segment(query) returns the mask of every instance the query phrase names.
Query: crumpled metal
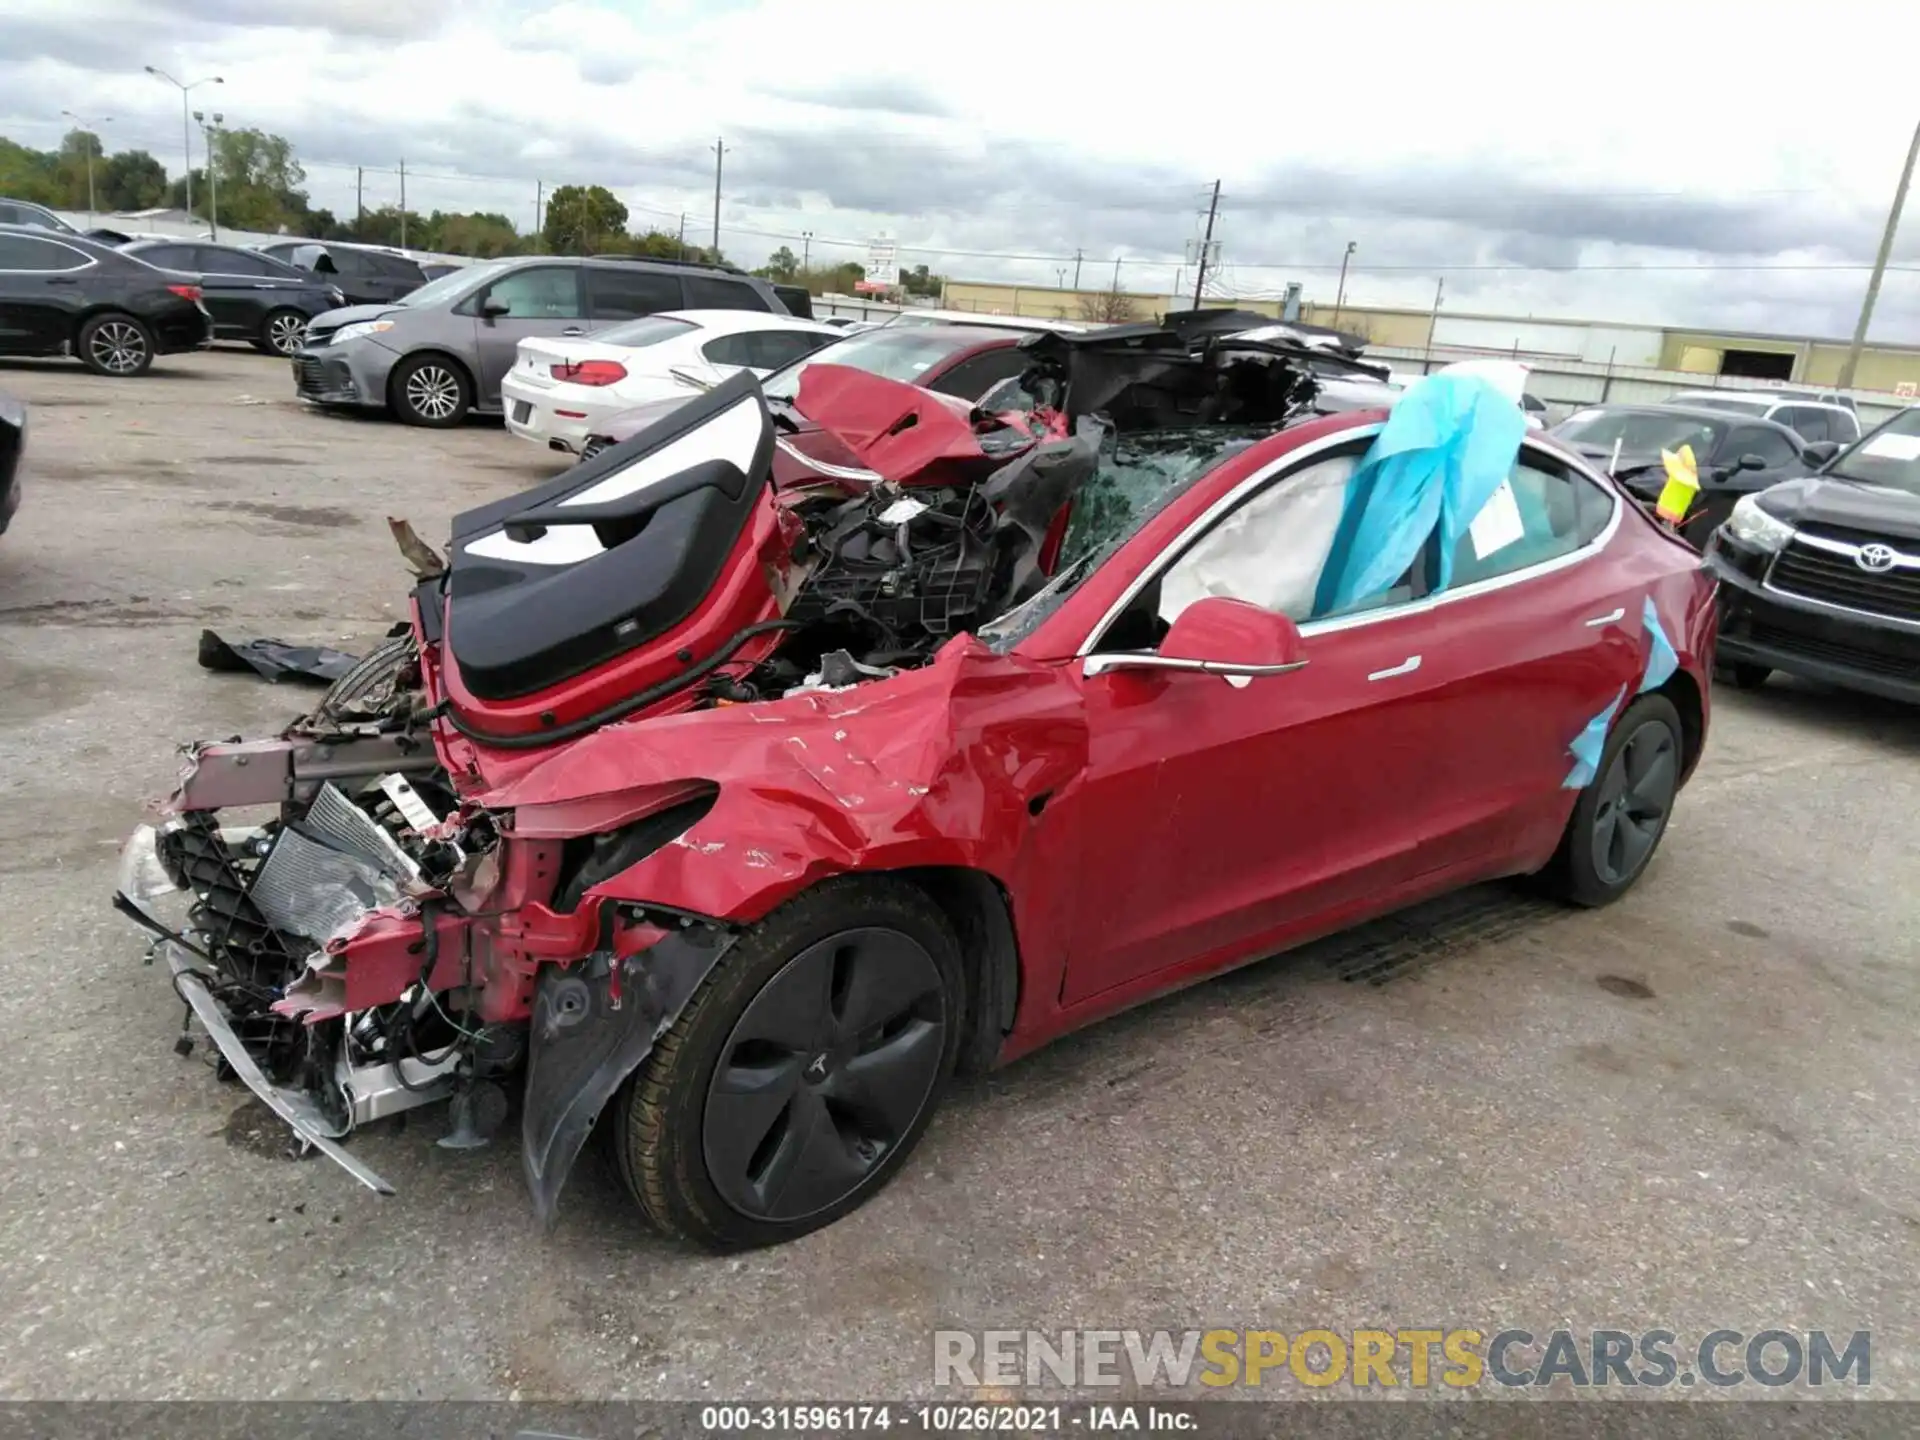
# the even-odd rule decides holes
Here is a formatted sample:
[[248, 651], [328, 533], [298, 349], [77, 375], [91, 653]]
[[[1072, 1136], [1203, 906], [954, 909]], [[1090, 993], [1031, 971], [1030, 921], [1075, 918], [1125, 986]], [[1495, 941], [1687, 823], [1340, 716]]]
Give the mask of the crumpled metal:
[[[1599, 762], [1612, 722], [1628, 694], [1623, 686], [1611, 702], [1587, 723], [1568, 747], [1574, 763], [1563, 783], [1565, 789], [1583, 789], [1596, 778]], [[1678, 656], [1661, 622], [1652, 595], [1643, 598], [1642, 612], [1643, 630], [1650, 639], [1641, 679], [1634, 694], [1642, 694], [1664, 685], [1679, 668]]]
[[719, 787], [714, 807], [696, 825], [640, 863], [589, 891], [589, 896], [661, 904], [732, 922], [751, 922], [816, 881], [846, 871], [960, 865], [985, 872], [1016, 892], [1023, 868], [1042, 861], [1028, 849], [1037, 805], [1083, 772], [1089, 744], [1083, 705], [1064, 668], [992, 651], [971, 636], [959, 636], [920, 669], [842, 691], [801, 693], [783, 699], [611, 725], [580, 739], [509, 785], [480, 798], [491, 809], [563, 803], [607, 791], [679, 783], [696, 776]]
[[202, 668], [218, 672], [253, 673], [275, 683], [288, 679], [320, 685], [331, 685], [358, 664], [360, 657], [326, 647], [293, 645], [279, 639], [265, 638], [235, 643], [225, 640], [211, 630], [202, 630], [198, 647], [198, 663]]

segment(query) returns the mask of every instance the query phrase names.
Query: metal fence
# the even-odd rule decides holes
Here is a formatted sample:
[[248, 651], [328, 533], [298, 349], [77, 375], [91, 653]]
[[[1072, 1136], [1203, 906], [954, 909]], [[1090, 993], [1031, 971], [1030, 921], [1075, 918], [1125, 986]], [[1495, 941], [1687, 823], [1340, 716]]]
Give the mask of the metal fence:
[[[1556, 423], [1579, 408], [1599, 403], [1660, 404], [1679, 392], [1721, 388], [1765, 395], [1772, 387], [1722, 376], [1639, 367], [1624, 367], [1560, 357], [1506, 356], [1438, 347], [1432, 350], [1369, 345], [1366, 356], [1387, 361], [1396, 370], [1420, 375], [1462, 359], [1509, 358], [1529, 367], [1529, 391], [1547, 404], [1549, 423]], [[1907, 403], [1883, 393], [1853, 391], [1853, 397], [1863, 432], [1904, 409]]]

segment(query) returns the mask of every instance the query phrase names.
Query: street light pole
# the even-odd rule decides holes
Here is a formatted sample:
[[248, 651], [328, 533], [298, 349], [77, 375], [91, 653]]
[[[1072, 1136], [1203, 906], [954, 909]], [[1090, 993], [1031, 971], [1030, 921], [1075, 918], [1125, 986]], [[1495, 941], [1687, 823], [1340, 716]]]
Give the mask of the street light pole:
[[1357, 242], [1350, 240], [1346, 246], [1341, 264], [1332, 326], [1337, 329], [1344, 300], [1344, 288], [1349, 262], [1357, 247]]
[[192, 118], [202, 126], [205, 145], [210, 195], [210, 238], [218, 241], [217, 178], [215, 155], [218, 128], [225, 118], [222, 112], [213, 112], [210, 124], [204, 111], [195, 110]]
[[1920, 125], [1916, 125], [1877, 254], [1852, 340], [1837, 380], [1837, 388], [1844, 391], [1853, 387], [1856, 371], [1900, 220], [1920, 149]]
[[190, 107], [188, 97], [192, 90], [203, 84], [225, 84], [222, 76], [205, 77], [190, 83], [182, 83], [160, 68], [149, 65], [144, 67], [146, 72], [175, 86], [180, 91], [182, 100], [184, 183], [185, 189], [185, 209], [191, 221], [192, 215], [191, 160], [190, 136], [191, 132]]
[[[86, 153], [86, 168], [88, 192], [88, 220], [90, 227], [93, 222], [96, 208], [93, 165], [94, 155], [91, 144]], [[104, 116], [96, 120], [90, 120], [69, 110], [62, 110], [62, 115], [75, 121], [86, 129], [97, 143], [99, 138], [95, 128], [112, 122], [113, 116]]]

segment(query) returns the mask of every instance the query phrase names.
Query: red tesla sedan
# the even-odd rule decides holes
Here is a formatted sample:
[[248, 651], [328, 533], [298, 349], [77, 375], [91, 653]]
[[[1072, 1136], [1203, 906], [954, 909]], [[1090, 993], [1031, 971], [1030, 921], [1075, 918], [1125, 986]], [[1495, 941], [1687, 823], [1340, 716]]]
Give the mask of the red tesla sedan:
[[[1704, 744], [1717, 611], [1699, 560], [1579, 457], [1529, 432], [1512, 401], [1481, 395], [1447, 428], [1414, 412], [1442, 383], [1411, 389], [1394, 414], [1314, 416], [1312, 356], [1285, 344], [1213, 345], [1143, 327], [1054, 346], [1065, 389], [1050, 391], [1044, 344], [1032, 355], [1043, 423], [1022, 428], [851, 369], [816, 369], [800, 404], [855, 460], [776, 485], [777, 417], [743, 376], [537, 490], [458, 516], [450, 558], [415, 590], [415, 634], [278, 739], [195, 746], [167, 826], [129, 846], [120, 904], [159, 935], [176, 983], [233, 1069], [307, 1138], [377, 1189], [383, 1182], [336, 1142], [357, 1121], [451, 1094], [461, 1143], [485, 1129], [487, 1088], [522, 1070], [524, 1169], [545, 1218], [589, 1132], [603, 1116], [635, 1201], [662, 1229], [719, 1247], [778, 1242], [831, 1222], [869, 1199], [914, 1149], [954, 1071], [995, 1065], [1154, 995], [1463, 884], [1534, 873], [1582, 906], [1612, 901], [1643, 875]], [[159, 872], [196, 896], [198, 920], [175, 930], [148, 905]], [[264, 831], [220, 826], [223, 806], [280, 804]]]

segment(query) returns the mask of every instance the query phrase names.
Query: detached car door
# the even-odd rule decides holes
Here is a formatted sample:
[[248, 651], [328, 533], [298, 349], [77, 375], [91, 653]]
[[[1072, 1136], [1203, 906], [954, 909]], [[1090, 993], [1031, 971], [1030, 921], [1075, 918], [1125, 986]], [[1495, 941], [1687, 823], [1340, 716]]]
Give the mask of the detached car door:
[[582, 272], [579, 266], [539, 265], [511, 271], [463, 301], [454, 313], [473, 316], [479, 392], [475, 402], [486, 409], [500, 406], [500, 384], [515, 362], [518, 345], [524, 338], [582, 336], [590, 329], [582, 292]]

